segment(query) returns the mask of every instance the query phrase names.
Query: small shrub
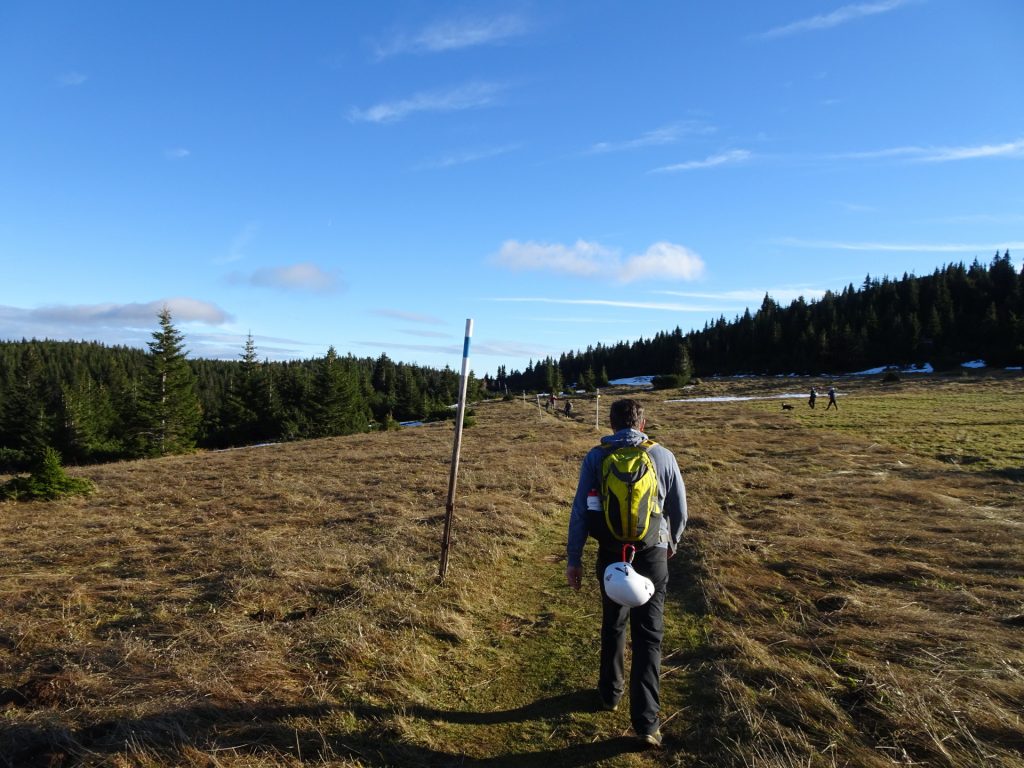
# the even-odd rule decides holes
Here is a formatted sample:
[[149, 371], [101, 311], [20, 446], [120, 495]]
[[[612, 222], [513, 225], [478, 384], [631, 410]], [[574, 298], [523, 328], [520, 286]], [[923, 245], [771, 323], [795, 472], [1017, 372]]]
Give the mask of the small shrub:
[[653, 377], [651, 382], [653, 389], [660, 390], [676, 388], [680, 388], [686, 385], [689, 381], [688, 377], [677, 374], [667, 374]]
[[0, 499], [22, 500], [43, 499], [50, 500], [72, 495], [87, 494], [93, 491], [93, 484], [88, 480], [68, 477], [61, 466], [59, 454], [55, 449], [48, 447], [43, 450], [34, 463], [31, 475], [16, 477], [0, 486]]

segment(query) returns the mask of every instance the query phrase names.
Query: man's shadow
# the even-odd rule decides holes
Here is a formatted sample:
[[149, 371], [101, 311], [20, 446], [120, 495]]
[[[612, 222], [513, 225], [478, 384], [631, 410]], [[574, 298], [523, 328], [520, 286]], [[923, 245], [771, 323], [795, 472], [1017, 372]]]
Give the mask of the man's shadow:
[[[302, 763], [319, 764], [342, 757], [371, 766], [544, 766], [586, 766], [643, 748], [636, 739], [623, 737], [532, 752], [513, 753], [483, 758], [409, 744], [392, 723], [396, 716], [413, 717], [427, 721], [481, 726], [537, 720], [557, 720], [575, 713], [597, 712], [600, 707], [592, 690], [582, 690], [538, 700], [517, 708], [488, 712], [450, 710], [414, 705], [402, 707], [330, 704], [292, 705], [198, 705], [133, 719], [118, 719], [71, 727], [51, 722], [47, 724], [16, 724], [0, 733], [0, 766], [15, 768], [77, 764], [100, 761], [125, 753], [126, 743], [173, 764], [183, 761], [186, 752], [219, 750], [252, 755], [288, 755]], [[331, 723], [318, 728], [320, 719], [348, 711], [357, 718], [358, 727], [340, 733]], [[295, 719], [311, 721], [311, 725], [296, 727]]]

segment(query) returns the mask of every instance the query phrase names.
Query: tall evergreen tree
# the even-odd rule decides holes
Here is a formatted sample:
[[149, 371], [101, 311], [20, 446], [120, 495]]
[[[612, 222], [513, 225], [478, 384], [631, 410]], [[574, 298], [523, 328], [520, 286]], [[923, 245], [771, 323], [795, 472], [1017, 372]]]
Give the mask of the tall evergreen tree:
[[7, 391], [0, 414], [0, 464], [20, 469], [25, 467], [48, 446], [52, 444], [55, 421], [53, 411], [48, 401], [43, 362], [35, 345], [24, 350], [16, 369], [12, 384]]
[[149, 343], [148, 365], [141, 404], [140, 446], [144, 455], [163, 455], [188, 452], [195, 448], [197, 431], [202, 417], [200, 402], [196, 392], [196, 377], [188, 363], [184, 346], [184, 336], [174, 327], [169, 309], [165, 306], [159, 314], [160, 329], [152, 334], [153, 340]]

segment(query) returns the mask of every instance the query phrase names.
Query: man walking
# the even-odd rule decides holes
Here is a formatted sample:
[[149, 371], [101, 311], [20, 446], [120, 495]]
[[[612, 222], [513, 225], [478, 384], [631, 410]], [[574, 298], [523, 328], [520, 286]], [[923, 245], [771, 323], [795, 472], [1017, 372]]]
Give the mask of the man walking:
[[838, 407], [836, 399], [836, 391], [834, 386], [830, 386], [827, 393], [828, 395], [828, 402], [826, 407], [826, 411], [833, 407], [838, 411]]
[[[569, 586], [578, 592], [582, 583], [582, 554], [588, 533], [599, 540], [596, 573], [601, 587], [603, 608], [598, 692], [603, 709], [615, 710], [625, 691], [624, 658], [626, 624], [629, 620], [632, 645], [632, 662], [629, 681], [630, 715], [634, 731], [646, 745], [661, 747], [659, 683], [664, 604], [668, 579], [668, 559], [674, 556], [687, 520], [687, 506], [684, 483], [676, 460], [671, 451], [648, 440], [643, 431], [646, 425], [642, 403], [631, 399], [613, 401], [609, 420], [614, 433], [601, 439], [601, 445], [590, 450], [583, 461], [569, 522], [566, 575]], [[657, 500], [661, 513], [649, 521], [658, 528], [646, 544], [638, 544], [632, 567], [654, 584], [654, 594], [645, 604], [633, 608], [622, 606], [608, 597], [602, 579], [606, 566], [624, 559], [621, 543], [611, 544], [597, 527], [606, 525], [605, 514], [595, 497], [602, 486], [602, 466], [611, 451], [627, 446], [643, 446], [653, 465], [657, 481]], [[592, 500], [595, 508], [589, 508], [588, 499]]]

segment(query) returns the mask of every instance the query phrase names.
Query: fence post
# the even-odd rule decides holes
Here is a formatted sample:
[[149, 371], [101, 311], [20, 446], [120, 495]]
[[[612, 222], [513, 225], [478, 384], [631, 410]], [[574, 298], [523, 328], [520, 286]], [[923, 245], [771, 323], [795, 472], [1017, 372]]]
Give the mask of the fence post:
[[439, 570], [439, 580], [443, 582], [447, 573], [451, 536], [458, 465], [460, 457], [461, 445], [469, 371], [469, 350], [473, 327], [473, 319], [467, 319], [465, 333], [460, 386], [455, 426], [455, 433], [450, 471], [448, 494], [446, 504], [446, 511]]

